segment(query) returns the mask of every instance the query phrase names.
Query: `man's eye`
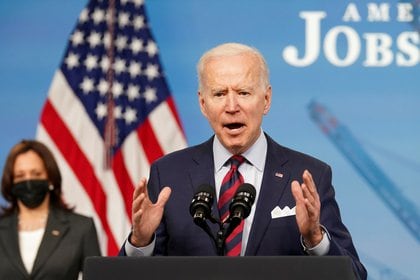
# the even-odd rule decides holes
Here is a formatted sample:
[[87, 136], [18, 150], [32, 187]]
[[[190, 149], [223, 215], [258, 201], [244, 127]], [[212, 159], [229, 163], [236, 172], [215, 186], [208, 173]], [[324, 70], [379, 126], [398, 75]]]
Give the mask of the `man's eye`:
[[224, 93], [222, 92], [217, 92], [213, 95], [216, 97], [220, 97], [224, 95]]
[[249, 95], [250, 93], [246, 91], [242, 91], [238, 93], [240, 94], [238, 95]]

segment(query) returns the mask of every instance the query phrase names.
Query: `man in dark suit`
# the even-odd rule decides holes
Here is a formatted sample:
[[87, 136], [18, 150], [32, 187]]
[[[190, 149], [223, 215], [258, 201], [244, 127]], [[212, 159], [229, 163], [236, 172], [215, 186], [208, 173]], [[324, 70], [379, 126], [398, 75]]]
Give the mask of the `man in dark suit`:
[[[205, 53], [198, 62], [199, 90], [199, 102], [202, 113], [208, 120], [215, 134], [205, 143], [170, 154], [158, 160], [152, 165], [148, 185], [146, 179], [142, 179], [134, 193], [132, 212], [133, 230], [120, 253], [124, 255], [217, 255], [217, 247], [211, 238], [194, 223], [189, 211], [190, 201], [202, 183], [213, 185], [218, 196], [226, 185], [228, 172], [238, 172], [242, 182], [250, 183], [256, 187], [256, 202], [237, 235], [231, 238], [237, 241], [235, 255], [346, 255], [351, 257], [356, 275], [365, 280], [368, 274], [360, 261], [348, 231], [342, 222], [331, 181], [331, 170], [329, 166], [314, 158], [281, 146], [262, 131], [261, 125], [263, 117], [270, 109], [272, 94], [267, 67], [263, 57], [258, 51], [245, 45], [228, 43], [216, 47]], [[232, 156], [243, 158], [243, 163], [233, 169]], [[211, 214], [219, 220], [219, 211], [215, 201]], [[218, 225], [210, 225], [213, 232], [217, 231]]]

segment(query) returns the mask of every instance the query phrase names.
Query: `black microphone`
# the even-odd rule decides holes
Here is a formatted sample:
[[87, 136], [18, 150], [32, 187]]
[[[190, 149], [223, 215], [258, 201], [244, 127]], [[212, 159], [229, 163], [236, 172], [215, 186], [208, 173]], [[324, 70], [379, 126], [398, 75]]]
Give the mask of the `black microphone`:
[[211, 215], [211, 211], [215, 195], [214, 189], [211, 185], [203, 184], [198, 187], [198, 190], [194, 196], [191, 202], [189, 210], [191, 215], [193, 218], [194, 222], [198, 225], [202, 224], [206, 219], [214, 220]]
[[230, 211], [230, 215], [227, 221], [229, 224], [224, 233], [224, 239], [240, 224], [242, 220], [248, 217], [251, 211], [252, 206], [255, 200], [256, 190], [254, 186], [248, 183], [243, 183], [245, 184], [240, 185], [231, 202], [229, 207]]
[[231, 221], [237, 219], [240, 221], [248, 217], [251, 211], [251, 208], [255, 200], [256, 192], [255, 187], [248, 183], [243, 183], [245, 184], [240, 185], [229, 207], [230, 211], [230, 216], [229, 218]]
[[217, 223], [216, 219], [211, 215], [211, 212], [215, 194], [214, 188], [210, 185], [206, 184], [203, 184], [198, 187], [198, 190], [194, 196], [191, 202], [189, 210], [195, 224], [204, 230], [208, 235], [215, 243], [217, 247], [217, 242], [215, 237], [212, 232], [210, 227], [206, 221], [208, 218], [212, 223]]

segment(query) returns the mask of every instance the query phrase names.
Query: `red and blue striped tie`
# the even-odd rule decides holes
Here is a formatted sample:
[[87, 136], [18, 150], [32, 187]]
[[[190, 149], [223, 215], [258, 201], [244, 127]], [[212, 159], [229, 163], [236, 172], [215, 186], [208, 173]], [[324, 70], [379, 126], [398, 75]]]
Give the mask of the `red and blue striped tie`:
[[[238, 155], [234, 155], [229, 159], [230, 165], [231, 163], [230, 169], [223, 179], [220, 190], [218, 205], [221, 221], [224, 223], [229, 216], [229, 207], [230, 203], [236, 192], [238, 188], [244, 181], [243, 177], [238, 170], [239, 166], [245, 161], [245, 157]], [[226, 256], [239, 256], [241, 252], [242, 234], [244, 223], [243, 219], [240, 224], [234, 230], [226, 239]]]

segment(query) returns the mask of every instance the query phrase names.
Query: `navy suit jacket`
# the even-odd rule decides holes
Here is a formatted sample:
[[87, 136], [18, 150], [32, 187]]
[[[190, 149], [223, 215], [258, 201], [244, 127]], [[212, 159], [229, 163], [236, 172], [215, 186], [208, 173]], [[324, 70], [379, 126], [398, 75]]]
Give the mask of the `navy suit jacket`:
[[[321, 214], [320, 221], [327, 229], [331, 237], [329, 255], [346, 255], [352, 258], [355, 271], [362, 280], [366, 278], [366, 270], [360, 262], [349, 233], [341, 220], [339, 209], [335, 199], [335, 194], [331, 181], [331, 168], [326, 164], [312, 157], [281, 146], [266, 135], [268, 143], [267, 157], [259, 197], [254, 206], [256, 210], [248, 241], [245, 255], [254, 256], [305, 255], [300, 240], [300, 235], [297, 225], [295, 216], [272, 219], [271, 212], [276, 206], [293, 208], [296, 204], [291, 191], [291, 183], [294, 179], [302, 183], [302, 175], [305, 169], [310, 171], [317, 187], [321, 202]], [[171, 196], [166, 205], [162, 221], [156, 233], [155, 255], [177, 255], [188, 256], [217, 255], [216, 247], [213, 240], [199, 227], [195, 225], [189, 212], [189, 208], [192, 198], [197, 191], [197, 187], [204, 183], [214, 186], [214, 166], [212, 145], [213, 137], [205, 143], [169, 154], [156, 161], [151, 167], [148, 189], [151, 200], [156, 201], [159, 193], [164, 186], [170, 186], [172, 190]], [[213, 216], [219, 217], [215, 200], [213, 207]], [[218, 225], [210, 224], [214, 234], [219, 229]]]
[[18, 223], [17, 212], [7, 216], [0, 217], [0, 279], [9, 279], [18, 280], [22, 279], [45, 280], [76, 280], [83, 267], [84, 259], [89, 256], [99, 256], [101, 255], [95, 227], [93, 219], [78, 214], [57, 209], [52, 207], [50, 211], [44, 235], [37, 253], [32, 272], [29, 274], [26, 270], [20, 254], [18, 236]]

